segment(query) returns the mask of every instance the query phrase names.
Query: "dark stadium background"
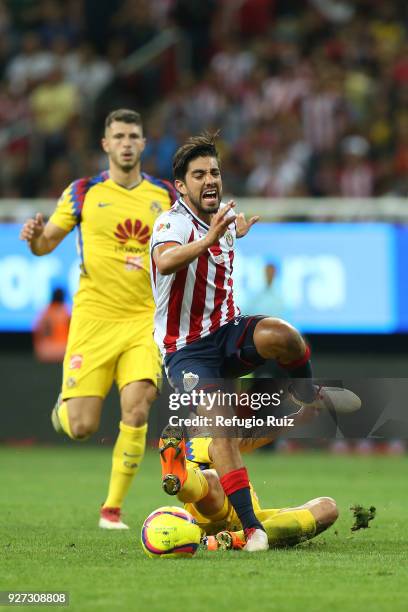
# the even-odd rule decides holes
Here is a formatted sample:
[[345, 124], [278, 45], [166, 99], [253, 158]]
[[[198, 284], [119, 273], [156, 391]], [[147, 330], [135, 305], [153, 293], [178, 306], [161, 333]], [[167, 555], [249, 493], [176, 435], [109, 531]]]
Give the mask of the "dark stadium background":
[[[406, 204], [408, 185], [408, 10], [406, 2], [312, 0], [305, 2], [270, 0], [219, 1], [181, 0], [66, 0], [7, 0], [0, 3], [0, 222], [20, 222], [37, 210], [49, 212], [62, 191], [73, 178], [95, 174], [105, 166], [98, 144], [105, 115], [115, 107], [132, 107], [142, 112], [149, 142], [142, 169], [163, 178], [171, 178], [171, 155], [186, 136], [204, 129], [222, 129], [220, 135], [225, 191], [236, 196], [246, 212], [262, 207], [264, 220], [273, 223], [300, 221], [305, 224], [342, 222], [358, 224], [384, 223], [400, 229], [407, 219]], [[61, 368], [58, 364], [40, 364], [33, 358], [31, 334], [11, 329], [0, 334], [0, 361], [2, 404], [1, 440], [14, 443], [57, 442], [48, 416], [59, 391]], [[398, 295], [398, 321], [391, 332], [307, 333], [313, 352], [315, 372], [319, 377], [390, 378], [406, 377], [408, 363], [406, 330], [408, 318], [406, 299], [408, 248], [399, 236], [392, 288]], [[110, 444], [118, 421], [114, 393], [104, 409], [102, 429], [93, 442]], [[61, 103], [57, 109], [51, 104], [57, 92]], [[390, 288], [378, 286], [378, 296]], [[43, 103], [50, 110], [42, 115]]]

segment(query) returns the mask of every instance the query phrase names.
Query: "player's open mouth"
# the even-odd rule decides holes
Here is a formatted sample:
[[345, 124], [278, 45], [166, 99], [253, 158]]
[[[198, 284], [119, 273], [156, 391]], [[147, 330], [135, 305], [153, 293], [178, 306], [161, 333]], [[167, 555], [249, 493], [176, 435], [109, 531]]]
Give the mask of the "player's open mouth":
[[218, 190], [216, 189], [206, 189], [202, 194], [202, 199], [208, 204], [217, 204], [218, 202]]

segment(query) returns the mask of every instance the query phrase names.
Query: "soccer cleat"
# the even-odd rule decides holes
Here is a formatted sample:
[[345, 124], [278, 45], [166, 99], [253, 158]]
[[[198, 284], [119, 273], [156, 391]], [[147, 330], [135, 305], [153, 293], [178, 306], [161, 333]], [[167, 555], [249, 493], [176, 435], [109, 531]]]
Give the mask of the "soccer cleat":
[[59, 395], [51, 413], [51, 419], [52, 425], [57, 434], [63, 434], [64, 432], [59, 419], [58, 412], [59, 408], [62, 403], [63, 399], [61, 394], [59, 394]]
[[244, 547], [245, 543], [238, 536], [235, 532], [223, 531], [213, 536], [206, 536], [206, 546], [208, 551], [225, 550], [240, 550]]
[[264, 530], [257, 528], [251, 528], [245, 530], [246, 543], [243, 548], [244, 551], [251, 552], [256, 552], [268, 550], [269, 548], [268, 538], [266, 533]]
[[182, 487], [187, 477], [186, 460], [186, 447], [183, 429], [175, 426], [167, 425], [163, 431], [159, 443], [159, 447], [162, 470], [162, 486], [165, 492], [169, 495], [176, 495]]
[[308, 403], [303, 402], [290, 393], [291, 399], [298, 405], [317, 410], [333, 410], [338, 413], [351, 413], [361, 409], [361, 400], [356, 394], [349, 390], [338, 387], [332, 387], [316, 386], [316, 397], [312, 402]]
[[100, 513], [99, 526], [101, 528], [111, 530], [125, 530], [129, 529], [128, 525], [122, 522], [121, 517], [121, 508], [101, 507]]

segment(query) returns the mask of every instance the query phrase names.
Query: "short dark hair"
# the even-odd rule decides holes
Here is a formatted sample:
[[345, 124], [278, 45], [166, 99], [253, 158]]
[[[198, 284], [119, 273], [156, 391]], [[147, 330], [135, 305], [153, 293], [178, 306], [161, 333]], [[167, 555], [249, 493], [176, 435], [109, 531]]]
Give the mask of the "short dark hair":
[[219, 154], [217, 150], [215, 142], [219, 132], [213, 133], [205, 132], [197, 136], [190, 137], [176, 152], [173, 158], [173, 171], [174, 179], [180, 180], [184, 180], [187, 170], [189, 162], [199, 157], [215, 157], [220, 164]]
[[105, 129], [109, 127], [115, 121], [123, 122], [129, 124], [134, 124], [142, 126], [142, 121], [141, 116], [138, 112], [128, 109], [117, 109], [109, 113], [105, 120]]

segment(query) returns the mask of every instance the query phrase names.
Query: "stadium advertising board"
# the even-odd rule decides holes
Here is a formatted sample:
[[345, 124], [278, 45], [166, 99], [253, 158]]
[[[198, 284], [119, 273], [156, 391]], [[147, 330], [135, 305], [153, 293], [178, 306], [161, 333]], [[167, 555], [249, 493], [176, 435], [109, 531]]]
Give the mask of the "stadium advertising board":
[[[313, 223], [292, 223], [272, 224], [257, 224], [246, 237], [238, 242], [234, 268], [237, 301], [243, 312], [256, 312], [285, 317], [303, 331], [311, 333], [389, 333], [408, 330], [408, 300], [403, 271], [408, 261], [408, 230], [381, 223]], [[72, 232], [53, 253], [45, 257], [34, 257], [29, 253], [26, 245], [17, 239], [21, 227], [16, 224], [0, 224], [0, 331], [29, 331], [40, 311], [45, 307], [53, 289], [58, 286], [64, 287], [71, 300], [77, 284], [79, 271], [76, 250], [76, 232]], [[276, 279], [268, 286], [268, 268], [272, 263], [276, 268]]]

